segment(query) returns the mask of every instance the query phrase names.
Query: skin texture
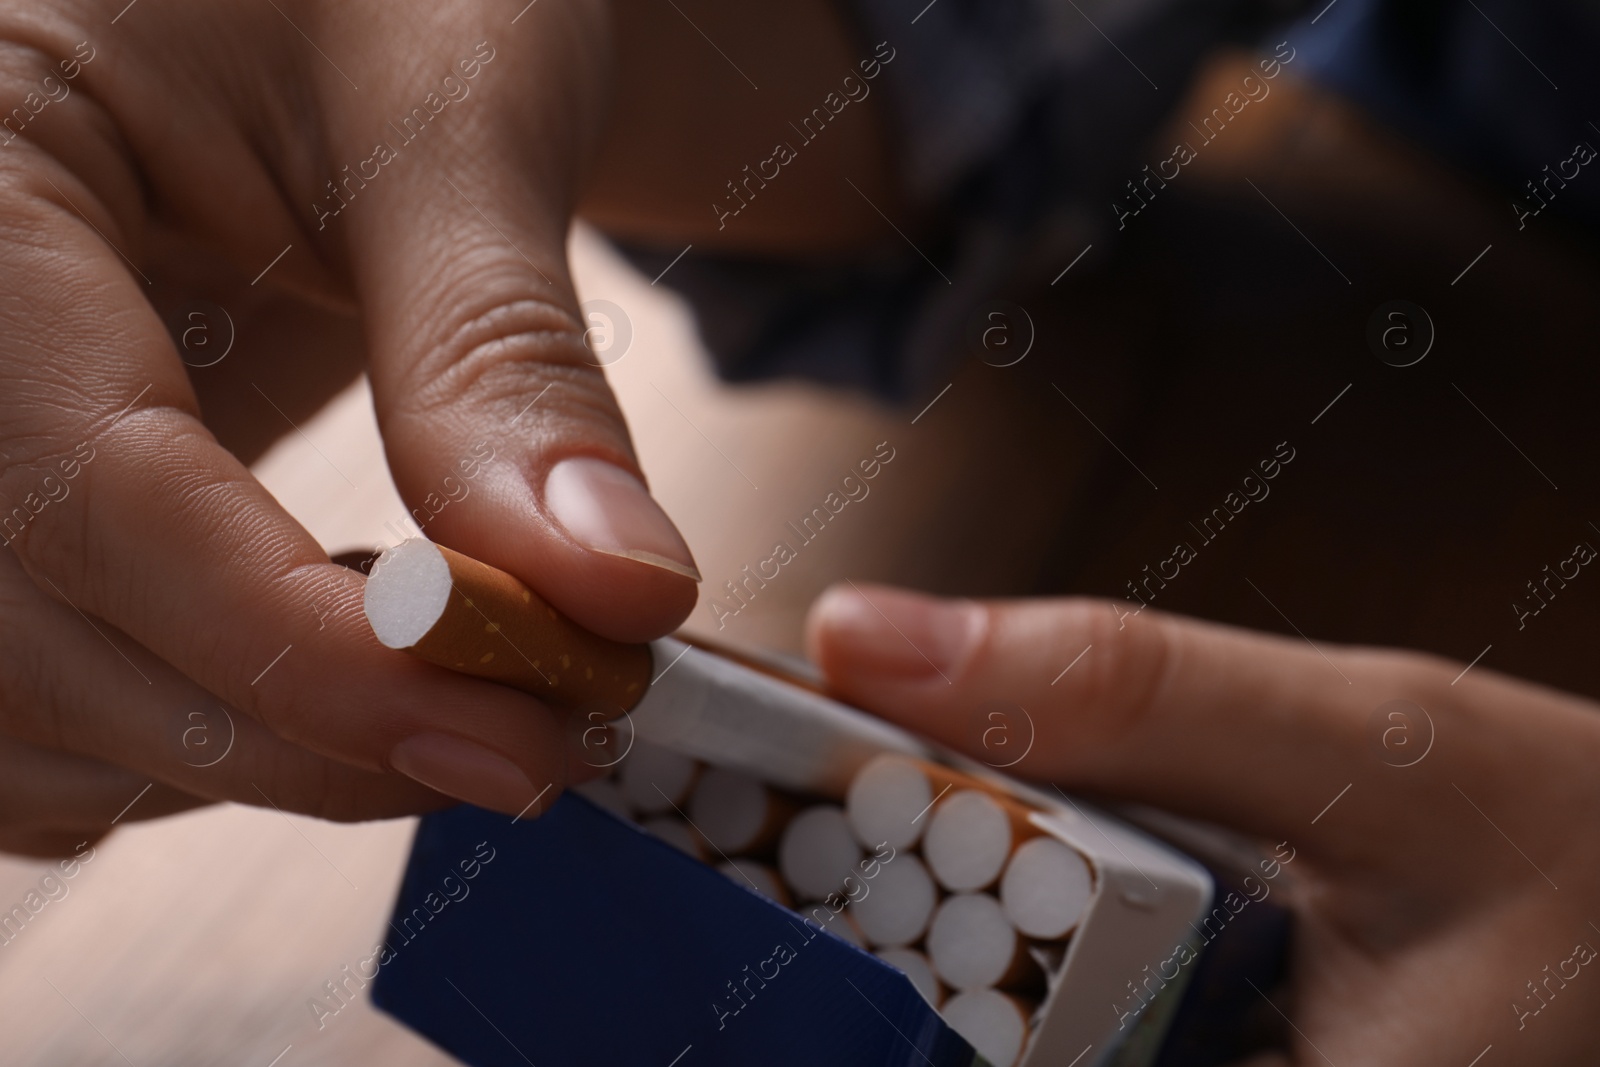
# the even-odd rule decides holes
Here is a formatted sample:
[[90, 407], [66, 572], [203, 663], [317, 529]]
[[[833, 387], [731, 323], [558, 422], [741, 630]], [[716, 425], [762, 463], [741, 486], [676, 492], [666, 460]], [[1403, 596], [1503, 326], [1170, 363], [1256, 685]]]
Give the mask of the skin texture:
[[[147, 783], [129, 820], [222, 798], [351, 820], [437, 808], [447, 798], [392, 771], [395, 746], [418, 735], [476, 746], [465, 770], [441, 780], [436, 763], [405, 764], [427, 786], [512, 813], [566, 780], [571, 726], [529, 697], [419, 663], [376, 644], [361, 614], [361, 577], [335, 563], [254, 481], [244, 464], [364, 368], [370, 376], [392, 474], [409, 507], [421, 504], [486, 439], [495, 451], [470, 496], [429, 523], [429, 537], [516, 574], [571, 618], [610, 638], [640, 641], [671, 631], [694, 604], [694, 583], [680, 573], [584, 547], [552, 516], [541, 495], [546, 473], [561, 459], [586, 455], [639, 475], [626, 425], [589, 350], [565, 262], [565, 235], [579, 206], [638, 240], [717, 238], [708, 191], [770, 151], [771, 132], [819, 99], [864, 54], [831, 7], [805, 4], [765, 21], [706, 3], [658, 10], [643, 4], [285, 0], [249, 5], [5, 1], [0, 14], [0, 138], [0, 501], [27, 509], [0, 555], [0, 849], [57, 853], [98, 835]], [[897, 202], [871, 100], [740, 220], [739, 248], [810, 252], [854, 246], [876, 218], [840, 174], [881, 205]], [[188, 330], [194, 299], [228, 308], [236, 340], [227, 360], [212, 367]], [[721, 44], [764, 72], [760, 93], [709, 51], [689, 19], [727, 25]], [[420, 107], [431, 118], [408, 142], [393, 125]], [[373, 164], [378, 139], [400, 146], [396, 158]], [[231, 737], [226, 760], [206, 762]]]
[[[1470, 1062], [1490, 1044], [1518, 1063], [1573, 1063], [1590, 1048], [1600, 985], [1571, 960], [1576, 943], [1600, 944], [1591, 904], [1600, 885], [1600, 863], [1581, 828], [1600, 817], [1600, 720], [1594, 703], [1484, 670], [1412, 653], [1325, 645], [1263, 635], [1150, 611], [1120, 619], [1114, 605], [1090, 600], [940, 601], [881, 587], [835, 588], [818, 601], [809, 619], [809, 647], [835, 690], [861, 706], [993, 764], [1011, 761], [1033, 739], [1013, 773], [1087, 794], [1157, 805], [1294, 849], [1290, 897], [1297, 921], [1290, 987], [1274, 1001], [1294, 1024], [1285, 1052], [1257, 1064]], [[1524, 983], [1545, 980], [1544, 966], [1578, 972], [1540, 1009]], [[1424, 707], [1432, 724], [1373, 714], [1397, 698]]]
[[[24, 108], [0, 153], [0, 498], [37, 503], [0, 558], [0, 849], [65, 855], [112, 824], [223, 798], [353, 820], [429, 809], [447, 798], [390, 770], [395, 745], [424, 734], [470, 743], [511, 763], [528, 788], [451, 794], [512, 811], [568, 778], [564, 722], [530, 698], [379, 648], [360, 615], [361, 578], [338, 565], [255, 483], [244, 464], [279, 431], [364, 367], [370, 375], [394, 477], [414, 506], [485, 436], [502, 458], [428, 530], [440, 541], [516, 574], [574, 619], [612, 638], [639, 640], [671, 630], [695, 600], [690, 578], [578, 545], [544, 507], [543, 476], [561, 458], [590, 455], [638, 473], [625, 425], [587, 349], [564, 259], [565, 231], [577, 210], [634, 239], [796, 255], [844, 254], [882, 235], [874, 204], [901, 218], [876, 103], [868, 100], [723, 233], [704, 194], [771, 150], [770, 142], [868, 51], [827, 7], [802, 5], [758, 21], [712, 3], [679, 5], [765, 83], [756, 91], [659, 4], [307, 0], [217, 5], [191, 0], [0, 2], [0, 109]], [[1589, 702], [1415, 654], [1304, 645], [1147, 612], [1122, 624], [1107, 606], [1078, 601], [965, 606], [936, 624], [931, 606], [870, 588], [875, 608], [831, 595], [813, 617], [812, 648], [837, 688], [864, 706], [983, 756], [972, 709], [1002, 696], [1034, 711], [1037, 736], [1019, 771], [1084, 791], [1159, 804], [1293, 845], [1300, 932], [1289, 1012], [1298, 1030], [1287, 1054], [1295, 1063], [1469, 1063], [1490, 1041], [1522, 1063], [1574, 1063], [1600, 982], [1579, 978], [1519, 1029], [1526, 982], [1590, 937], [1586, 904], [1600, 877], [1579, 827], [1593, 824], [1600, 739]], [[470, 88], [333, 214], [327, 185], [369, 158], [386, 125], [425, 102], [464, 58], [487, 55]], [[216, 374], [190, 372], [173, 337], [171, 313], [195, 296], [238, 310], [238, 350]], [[1393, 766], [1371, 713], [1397, 697], [1427, 707], [1437, 736], [1420, 762]], [[42, 105], [41, 87], [77, 57], [69, 93]], [[216, 764], [191, 733], [202, 725], [232, 745]], [[889, 635], [874, 621], [880, 608], [901, 624]]]

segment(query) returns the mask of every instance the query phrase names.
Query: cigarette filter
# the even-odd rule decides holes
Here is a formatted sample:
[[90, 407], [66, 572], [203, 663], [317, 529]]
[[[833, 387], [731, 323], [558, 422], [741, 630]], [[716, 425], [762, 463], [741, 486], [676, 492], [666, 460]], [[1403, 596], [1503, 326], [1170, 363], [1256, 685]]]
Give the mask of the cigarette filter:
[[845, 878], [860, 875], [857, 866], [861, 858], [861, 851], [849, 829], [842, 810], [834, 805], [816, 805], [801, 812], [785, 828], [779, 846], [779, 869], [785, 881], [805, 899], [822, 900], [833, 894], [846, 893]]
[[921, 938], [927, 928], [937, 902], [937, 892], [932, 878], [921, 860], [911, 852], [898, 852], [891, 860], [879, 864], [873, 877], [865, 881], [866, 894], [851, 905], [851, 910], [868, 941], [875, 945], [890, 947], [909, 945]]
[[712, 766], [702, 773], [690, 797], [688, 816], [714, 846], [725, 854], [764, 850], [777, 838], [793, 808], [757, 778], [741, 771]]
[[1017, 1060], [1028, 1035], [1028, 1021], [1032, 1008], [1024, 1001], [992, 989], [959, 992], [944, 1003], [942, 1013], [951, 1026], [971, 1043], [981, 1056], [996, 1067], [1011, 1067]]
[[947, 795], [932, 811], [923, 844], [924, 854], [935, 877], [948, 891], [963, 892], [987, 888], [998, 880], [1016, 841], [1040, 832], [1030, 823], [1028, 810], [1016, 802], [995, 796], [989, 790], [961, 789]]
[[623, 644], [602, 638], [566, 619], [511, 575], [419, 537], [387, 550], [374, 566], [365, 588], [364, 608], [373, 632], [385, 646], [406, 651], [435, 664], [522, 689], [555, 706], [614, 717], [634, 707], [643, 696], [651, 678], [652, 660], [648, 646]]
[[1022, 844], [1011, 857], [1000, 883], [1000, 898], [1007, 918], [1026, 936], [1043, 940], [1054, 940], [1066, 936], [1076, 925], [1091, 899], [1093, 891], [1092, 874], [1079, 852], [1050, 837], [1037, 837]]
[[696, 761], [675, 751], [635, 739], [625, 758], [621, 761], [617, 774], [619, 788], [630, 805], [640, 812], [653, 813], [672, 811], [675, 805], [682, 805], [686, 800], [700, 768]]
[[1026, 985], [1038, 977], [1037, 965], [1026, 951], [1026, 943], [1006, 918], [998, 901], [987, 893], [951, 895], [938, 907], [928, 933], [927, 950], [936, 974], [948, 985], [957, 990]]

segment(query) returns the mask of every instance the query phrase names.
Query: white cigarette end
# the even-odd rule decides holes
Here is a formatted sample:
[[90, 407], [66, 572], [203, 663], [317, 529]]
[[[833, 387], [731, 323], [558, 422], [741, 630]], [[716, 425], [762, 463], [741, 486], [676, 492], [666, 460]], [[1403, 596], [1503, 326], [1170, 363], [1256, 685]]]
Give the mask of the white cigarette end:
[[1017, 931], [1006, 918], [998, 901], [987, 893], [952, 895], [940, 905], [933, 918], [926, 940], [929, 957], [936, 973], [945, 983], [959, 991], [998, 985], [1016, 968], [1023, 947]]
[[636, 739], [626, 758], [622, 760], [617, 773], [619, 785], [623, 795], [636, 810], [647, 814], [671, 811], [686, 800], [699, 766], [693, 758], [669, 749]]
[[821, 900], [835, 893], [842, 893], [846, 876], [859, 875], [855, 868], [862, 855], [841, 809], [833, 805], [815, 805], [796, 815], [785, 829], [779, 845], [779, 869], [784, 879], [804, 899]]
[[1027, 1020], [1024, 1009], [1016, 1000], [992, 989], [981, 989], [958, 993], [945, 1002], [941, 1014], [949, 1025], [970, 1043], [978, 1053], [996, 1067], [1012, 1067], [1020, 1054], [1028, 1032]]
[[1026, 936], [1043, 940], [1053, 940], [1064, 936], [1075, 927], [1093, 894], [1093, 876], [1088, 864], [1078, 852], [1054, 838], [1038, 837], [1026, 842], [1015, 851], [1001, 880], [1000, 895], [1006, 916]]
[[688, 816], [715, 847], [728, 854], [757, 847], [762, 837], [766, 835], [773, 816], [773, 805], [770, 790], [759, 780], [742, 772], [720, 767], [707, 767], [699, 777], [690, 796]]
[[1013, 831], [1006, 811], [996, 800], [980, 790], [962, 789], [950, 794], [932, 811], [923, 846], [923, 853], [933, 874], [944, 887], [954, 892], [964, 892], [988, 887], [999, 877], [1011, 851]]
[[[876, 875], [862, 881], [867, 893], [851, 904], [850, 908], [867, 939], [874, 945], [892, 947], [907, 945], [919, 939], [927, 929], [937, 902], [937, 891], [933, 880], [921, 860], [907, 851], [895, 855], [893, 859], [879, 864]], [[862, 865], [870, 867], [875, 861], [869, 859]]]
[[847, 814], [852, 828], [861, 844], [870, 849], [886, 842], [898, 851], [908, 848], [915, 843], [927, 825], [927, 811], [935, 796], [926, 773], [918, 762], [905, 756], [886, 754], [874, 758], [864, 765], [851, 782], [846, 799]]
[[410, 648], [424, 637], [445, 612], [452, 586], [449, 565], [435, 544], [423, 538], [413, 538], [385, 551], [375, 565], [365, 585], [364, 610], [372, 630], [384, 646], [395, 649]]

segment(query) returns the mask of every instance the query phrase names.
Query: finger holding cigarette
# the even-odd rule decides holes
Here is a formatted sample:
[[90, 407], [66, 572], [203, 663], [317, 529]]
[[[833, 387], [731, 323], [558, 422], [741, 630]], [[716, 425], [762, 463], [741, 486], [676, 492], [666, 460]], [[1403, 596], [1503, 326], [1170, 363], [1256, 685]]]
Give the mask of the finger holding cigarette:
[[619, 716], [640, 701], [651, 679], [652, 661], [648, 646], [614, 642], [587, 631], [556, 611], [512, 575], [418, 537], [386, 551], [374, 566], [365, 588], [364, 608], [374, 633], [385, 646], [403, 650], [435, 664], [522, 689], [557, 707]]

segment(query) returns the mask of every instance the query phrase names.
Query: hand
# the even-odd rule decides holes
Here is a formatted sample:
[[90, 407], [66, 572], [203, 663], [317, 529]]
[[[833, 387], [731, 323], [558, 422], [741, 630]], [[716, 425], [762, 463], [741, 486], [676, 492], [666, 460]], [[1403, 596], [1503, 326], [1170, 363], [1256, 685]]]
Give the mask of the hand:
[[[0, 848], [57, 851], [105, 831], [118, 811], [153, 781], [127, 819], [223, 798], [340, 818], [372, 818], [439, 806], [443, 793], [514, 813], [566, 778], [562, 723], [536, 700], [381, 649], [361, 616], [362, 577], [335, 564], [228, 450], [235, 426], [203, 420], [196, 388], [228, 416], [250, 406], [287, 432], [286, 414], [316, 402], [304, 382], [329, 365], [337, 384], [365, 357], [393, 476], [429, 536], [517, 574], [580, 623], [616, 639], [641, 640], [669, 631], [693, 606], [696, 574], [686, 545], [644, 487], [621, 416], [586, 344], [563, 247], [581, 178], [598, 140], [608, 73], [609, 11], [600, 3], [266, 0], [254, 4], [77, 2], [55, 5], [0, 2], [0, 312], [0, 631]], [[190, 370], [154, 305], [197, 296], [234, 311], [237, 343], [221, 365]], [[203, 724], [212, 750], [193, 744]]]
[[1600, 720], [1594, 703], [1475, 668], [1407, 652], [1317, 645], [1147, 611], [1121, 619], [1111, 604], [1089, 601], [944, 602], [879, 587], [831, 590], [814, 606], [809, 624], [810, 649], [834, 688], [858, 705], [994, 765], [1001, 759], [984, 745], [985, 702], [1010, 701], [1015, 742], [1033, 725], [1032, 749], [1011, 772], [1083, 793], [1142, 802], [1225, 825], [1296, 849], [1292, 900], [1297, 923], [1289, 997], [1276, 1004], [1292, 1023], [1286, 1053], [1255, 1062], [1353, 1065], [1468, 1064], [1493, 1044], [1483, 1063], [1564, 1064], [1587, 1061], [1597, 1040], [1600, 974], [1587, 970], [1600, 943], [1600, 855], [1592, 844], [1600, 810]]

